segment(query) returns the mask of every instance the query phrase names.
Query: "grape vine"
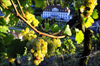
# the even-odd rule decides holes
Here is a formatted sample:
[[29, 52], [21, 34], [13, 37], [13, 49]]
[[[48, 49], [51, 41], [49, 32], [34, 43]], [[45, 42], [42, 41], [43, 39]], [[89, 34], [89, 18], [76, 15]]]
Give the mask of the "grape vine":
[[[44, 57], [49, 57], [53, 55], [56, 51], [61, 49], [65, 47], [61, 47], [64, 46], [66, 46], [66, 49], [73, 53], [75, 52], [75, 46], [72, 41], [73, 40], [68, 39], [68, 40], [61, 41], [60, 38], [65, 38], [66, 36], [70, 36], [72, 35], [71, 31], [70, 27], [71, 28], [68, 24], [63, 26], [63, 28], [59, 28], [57, 24], [53, 24], [52, 26], [47, 23], [45, 24], [45, 28], [42, 29], [46, 32], [39, 31], [37, 28], [39, 24], [41, 24], [38, 19], [37, 19], [35, 15], [33, 15], [33, 9], [32, 11], [30, 7], [32, 4], [32, 0], [25, 0], [24, 2], [21, 0], [0, 0], [0, 8], [5, 14], [5, 16], [3, 16], [8, 18], [8, 25], [7, 24], [3, 17], [0, 17], [0, 50], [0, 63], [1, 61], [2, 63], [1, 58], [5, 57], [10, 63], [14, 63], [15, 59], [16, 61], [17, 54], [23, 55], [26, 51], [25, 50], [26, 47], [28, 52], [29, 51], [32, 55], [33, 59], [32, 57], [33, 64], [38, 65], [44, 60]], [[93, 20], [98, 18], [98, 15], [97, 10], [94, 9], [97, 4], [97, 0], [74, 0], [74, 6], [77, 12], [79, 11], [80, 12], [79, 16], [82, 18], [78, 19], [82, 26], [82, 30], [77, 30], [76, 28], [76, 35], [75, 40], [77, 41], [77, 45], [78, 44], [82, 43], [84, 39], [84, 35], [85, 29], [90, 27], [94, 22], [95, 21]], [[33, 30], [28, 29], [30, 28], [26, 28], [26, 29], [21, 31], [22, 33], [22, 40], [18, 39], [14, 39], [14, 36], [10, 35], [7, 34], [8, 26], [17, 23], [19, 20], [18, 18], [22, 19], [27, 25], [33, 29]], [[47, 1], [49, 0], [34, 0], [35, 4], [35, 7], [41, 8], [42, 6], [42, 9], [49, 4], [49, 2], [53, 3], [55, 5], [57, 4], [57, 0]], [[60, 0], [60, 3], [62, 7], [64, 7], [69, 6], [72, 2], [73, 4], [73, 0]], [[49, 28], [51, 31], [52, 32], [48, 34]], [[20, 47], [21, 49], [21, 50], [19, 49]], [[71, 49], [71, 50], [69, 49], [70, 47]], [[63, 51], [62, 49], [61, 51]], [[8, 12], [9, 11], [11, 12]]]

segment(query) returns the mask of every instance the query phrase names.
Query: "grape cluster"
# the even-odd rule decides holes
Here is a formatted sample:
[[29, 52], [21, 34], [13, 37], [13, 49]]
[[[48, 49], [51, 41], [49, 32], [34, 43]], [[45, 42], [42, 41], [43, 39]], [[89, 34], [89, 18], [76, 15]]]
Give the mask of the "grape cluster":
[[60, 39], [55, 39], [48, 37], [44, 36], [40, 37], [37, 37], [34, 31], [31, 30], [30, 32], [29, 28], [26, 28], [26, 30], [22, 30], [23, 40], [27, 40], [26, 47], [28, 52], [29, 51], [30, 51], [32, 55], [33, 59], [35, 65], [39, 65], [41, 62], [42, 61], [44, 60], [44, 57], [50, 57], [52, 54], [53, 56], [53, 52], [54, 53], [56, 48], [61, 46], [61, 42]]
[[63, 51], [67, 53], [74, 54], [76, 49], [75, 45], [74, 45], [72, 40], [71, 39], [70, 40], [68, 36], [67, 38], [65, 38], [61, 47], [60, 47], [58, 51], [61, 53], [63, 52], [61, 51]]
[[25, 14], [27, 21], [35, 27], [37, 27], [39, 23], [39, 22], [35, 17], [35, 16], [27, 11], [26, 10]]
[[92, 15], [93, 10], [97, 4], [97, 0], [87, 0], [86, 7], [85, 6], [85, 11], [86, 13], [85, 14], [87, 17], [91, 15]]
[[44, 39], [40, 38], [37, 39], [36, 37], [36, 39], [28, 41], [26, 46], [28, 49], [28, 51], [29, 49], [32, 54], [34, 62], [35, 65], [39, 65], [41, 62], [42, 61], [43, 61], [45, 56], [46, 56], [48, 44], [45, 40], [44, 42]]
[[83, 15], [87, 17], [91, 15], [92, 15], [93, 10], [97, 4], [97, 0], [87, 0], [83, 2], [85, 3], [81, 5], [80, 10], [82, 14], [85, 14]]
[[22, 32], [23, 38], [24, 40], [28, 40], [28, 41], [32, 39], [35, 39], [37, 36], [33, 30], [30, 31], [29, 28], [25, 28], [27, 29], [25, 30], [20, 31]]
[[[71, 54], [75, 53], [76, 48], [75, 45], [74, 45], [72, 40], [70, 39], [68, 39], [67, 42], [67, 46], [71, 48], [70, 51], [70, 53], [73, 53]], [[68, 47], [68, 49], [69, 49], [69, 48]]]
[[44, 36], [41, 37], [46, 41], [47, 41], [48, 45], [48, 52], [46, 56], [47, 57], [49, 57], [53, 55], [56, 49], [56, 48], [61, 46], [61, 42], [60, 39], [52, 39], [48, 37]]
[[[52, 53], [54, 53], [56, 48], [61, 46], [61, 42], [60, 39], [53, 39], [45, 36], [41, 36], [43, 37], [40, 37], [29, 40], [28, 41], [26, 44], [27, 51], [30, 51], [32, 55], [33, 59], [33, 63], [36, 65], [39, 65], [41, 62], [42, 61], [44, 60], [44, 57], [50, 57], [50, 56], [54, 54]], [[26, 34], [25, 33], [25, 35], [26, 35]], [[26, 39], [25, 38], [25, 40], [26, 40]]]

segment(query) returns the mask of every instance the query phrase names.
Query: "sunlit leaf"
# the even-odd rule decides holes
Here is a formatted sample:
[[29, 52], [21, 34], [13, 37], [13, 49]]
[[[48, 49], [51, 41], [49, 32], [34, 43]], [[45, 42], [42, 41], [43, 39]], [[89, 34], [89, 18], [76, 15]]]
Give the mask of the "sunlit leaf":
[[69, 27], [69, 25], [65, 25], [63, 28], [63, 34], [71, 36], [72, 35], [71, 31]]
[[85, 27], [87, 28], [91, 26], [92, 26], [92, 25], [94, 22], [93, 18], [89, 16], [87, 22], [86, 20]]
[[5, 33], [7, 33], [6, 29], [4, 27], [0, 27], [0, 32]]
[[58, 32], [60, 29], [57, 24], [53, 24], [50, 28], [53, 33], [56, 32]]
[[97, 9], [94, 9], [92, 15], [93, 18], [96, 19], [99, 17], [98, 14]]
[[75, 40], [77, 41], [77, 44], [83, 43], [82, 42], [84, 39], [84, 35], [82, 31], [80, 30], [77, 34], [76, 32]]
[[11, 4], [10, 0], [1, 0], [2, 3], [6, 6], [10, 6]]

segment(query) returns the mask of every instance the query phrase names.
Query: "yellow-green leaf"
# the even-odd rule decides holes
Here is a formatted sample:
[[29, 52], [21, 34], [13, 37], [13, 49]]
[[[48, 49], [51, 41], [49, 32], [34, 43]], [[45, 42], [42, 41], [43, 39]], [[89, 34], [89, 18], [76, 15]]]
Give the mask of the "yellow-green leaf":
[[86, 20], [85, 27], [87, 28], [93, 25], [91, 24], [94, 23], [94, 19], [93, 18], [89, 16], [87, 22]]
[[96, 19], [99, 17], [98, 14], [97, 9], [94, 9], [92, 15], [93, 18]]
[[76, 33], [75, 41], [76, 39], [77, 43], [78, 44], [82, 43], [82, 42], [84, 39], [84, 35], [82, 31], [80, 29], [78, 33]]

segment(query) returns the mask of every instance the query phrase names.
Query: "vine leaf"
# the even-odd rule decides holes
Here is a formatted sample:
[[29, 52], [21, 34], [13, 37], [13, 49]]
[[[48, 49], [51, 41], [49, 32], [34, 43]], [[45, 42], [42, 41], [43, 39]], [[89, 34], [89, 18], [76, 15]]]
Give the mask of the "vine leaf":
[[13, 14], [11, 14], [9, 18], [10, 19], [8, 23], [10, 25], [15, 25], [13, 24], [18, 23], [19, 19]]
[[46, 32], [49, 31], [49, 23], [45, 23], [45, 30]]
[[14, 38], [14, 36], [12, 35], [6, 35], [8, 36], [4, 37], [5, 43], [3, 44], [8, 45], [10, 44], [10, 43]]
[[45, 6], [44, 1], [45, 0], [34, 0], [35, 2], [35, 7], [42, 8]]
[[4, 18], [2, 17], [0, 17], [0, 25], [4, 26], [5, 24], [6, 26], [6, 22]]
[[6, 29], [4, 27], [0, 27], [0, 32], [5, 33], [7, 33]]
[[76, 31], [76, 35], [75, 39], [77, 42], [77, 44], [83, 43], [82, 42], [84, 39], [84, 35], [82, 31], [80, 29], [78, 33]]
[[65, 25], [62, 30], [63, 30], [63, 34], [71, 36], [72, 35], [71, 31], [69, 27], [69, 25]]
[[10, 0], [0, 0], [5, 6], [10, 6], [11, 4]]
[[53, 33], [58, 32], [60, 29], [57, 24], [53, 24], [50, 28]]
[[[5, 8], [4, 10], [3, 8], [3, 13], [5, 14], [4, 18], [5, 17], [9, 18], [6, 16], [10, 16], [11, 12], [9, 11]], [[13, 11], [13, 7], [12, 6], [8, 6], [8, 8], [12, 11]]]
[[26, 44], [25, 42], [20, 40], [21, 39], [15, 39], [17, 40], [13, 40], [10, 45], [8, 45], [7, 53], [8, 57], [15, 58], [16, 58], [17, 54], [23, 55], [25, 50], [25, 48], [23, 48], [27, 45]]
[[93, 18], [96, 19], [99, 17], [98, 14], [97, 9], [94, 9], [92, 15]]
[[2, 33], [0, 33], [0, 37], [3, 36], [1, 37], [6, 37], [6, 35]]
[[91, 26], [92, 26], [92, 25], [94, 22], [93, 18], [89, 16], [85, 24], [86, 29], [87, 28]]

